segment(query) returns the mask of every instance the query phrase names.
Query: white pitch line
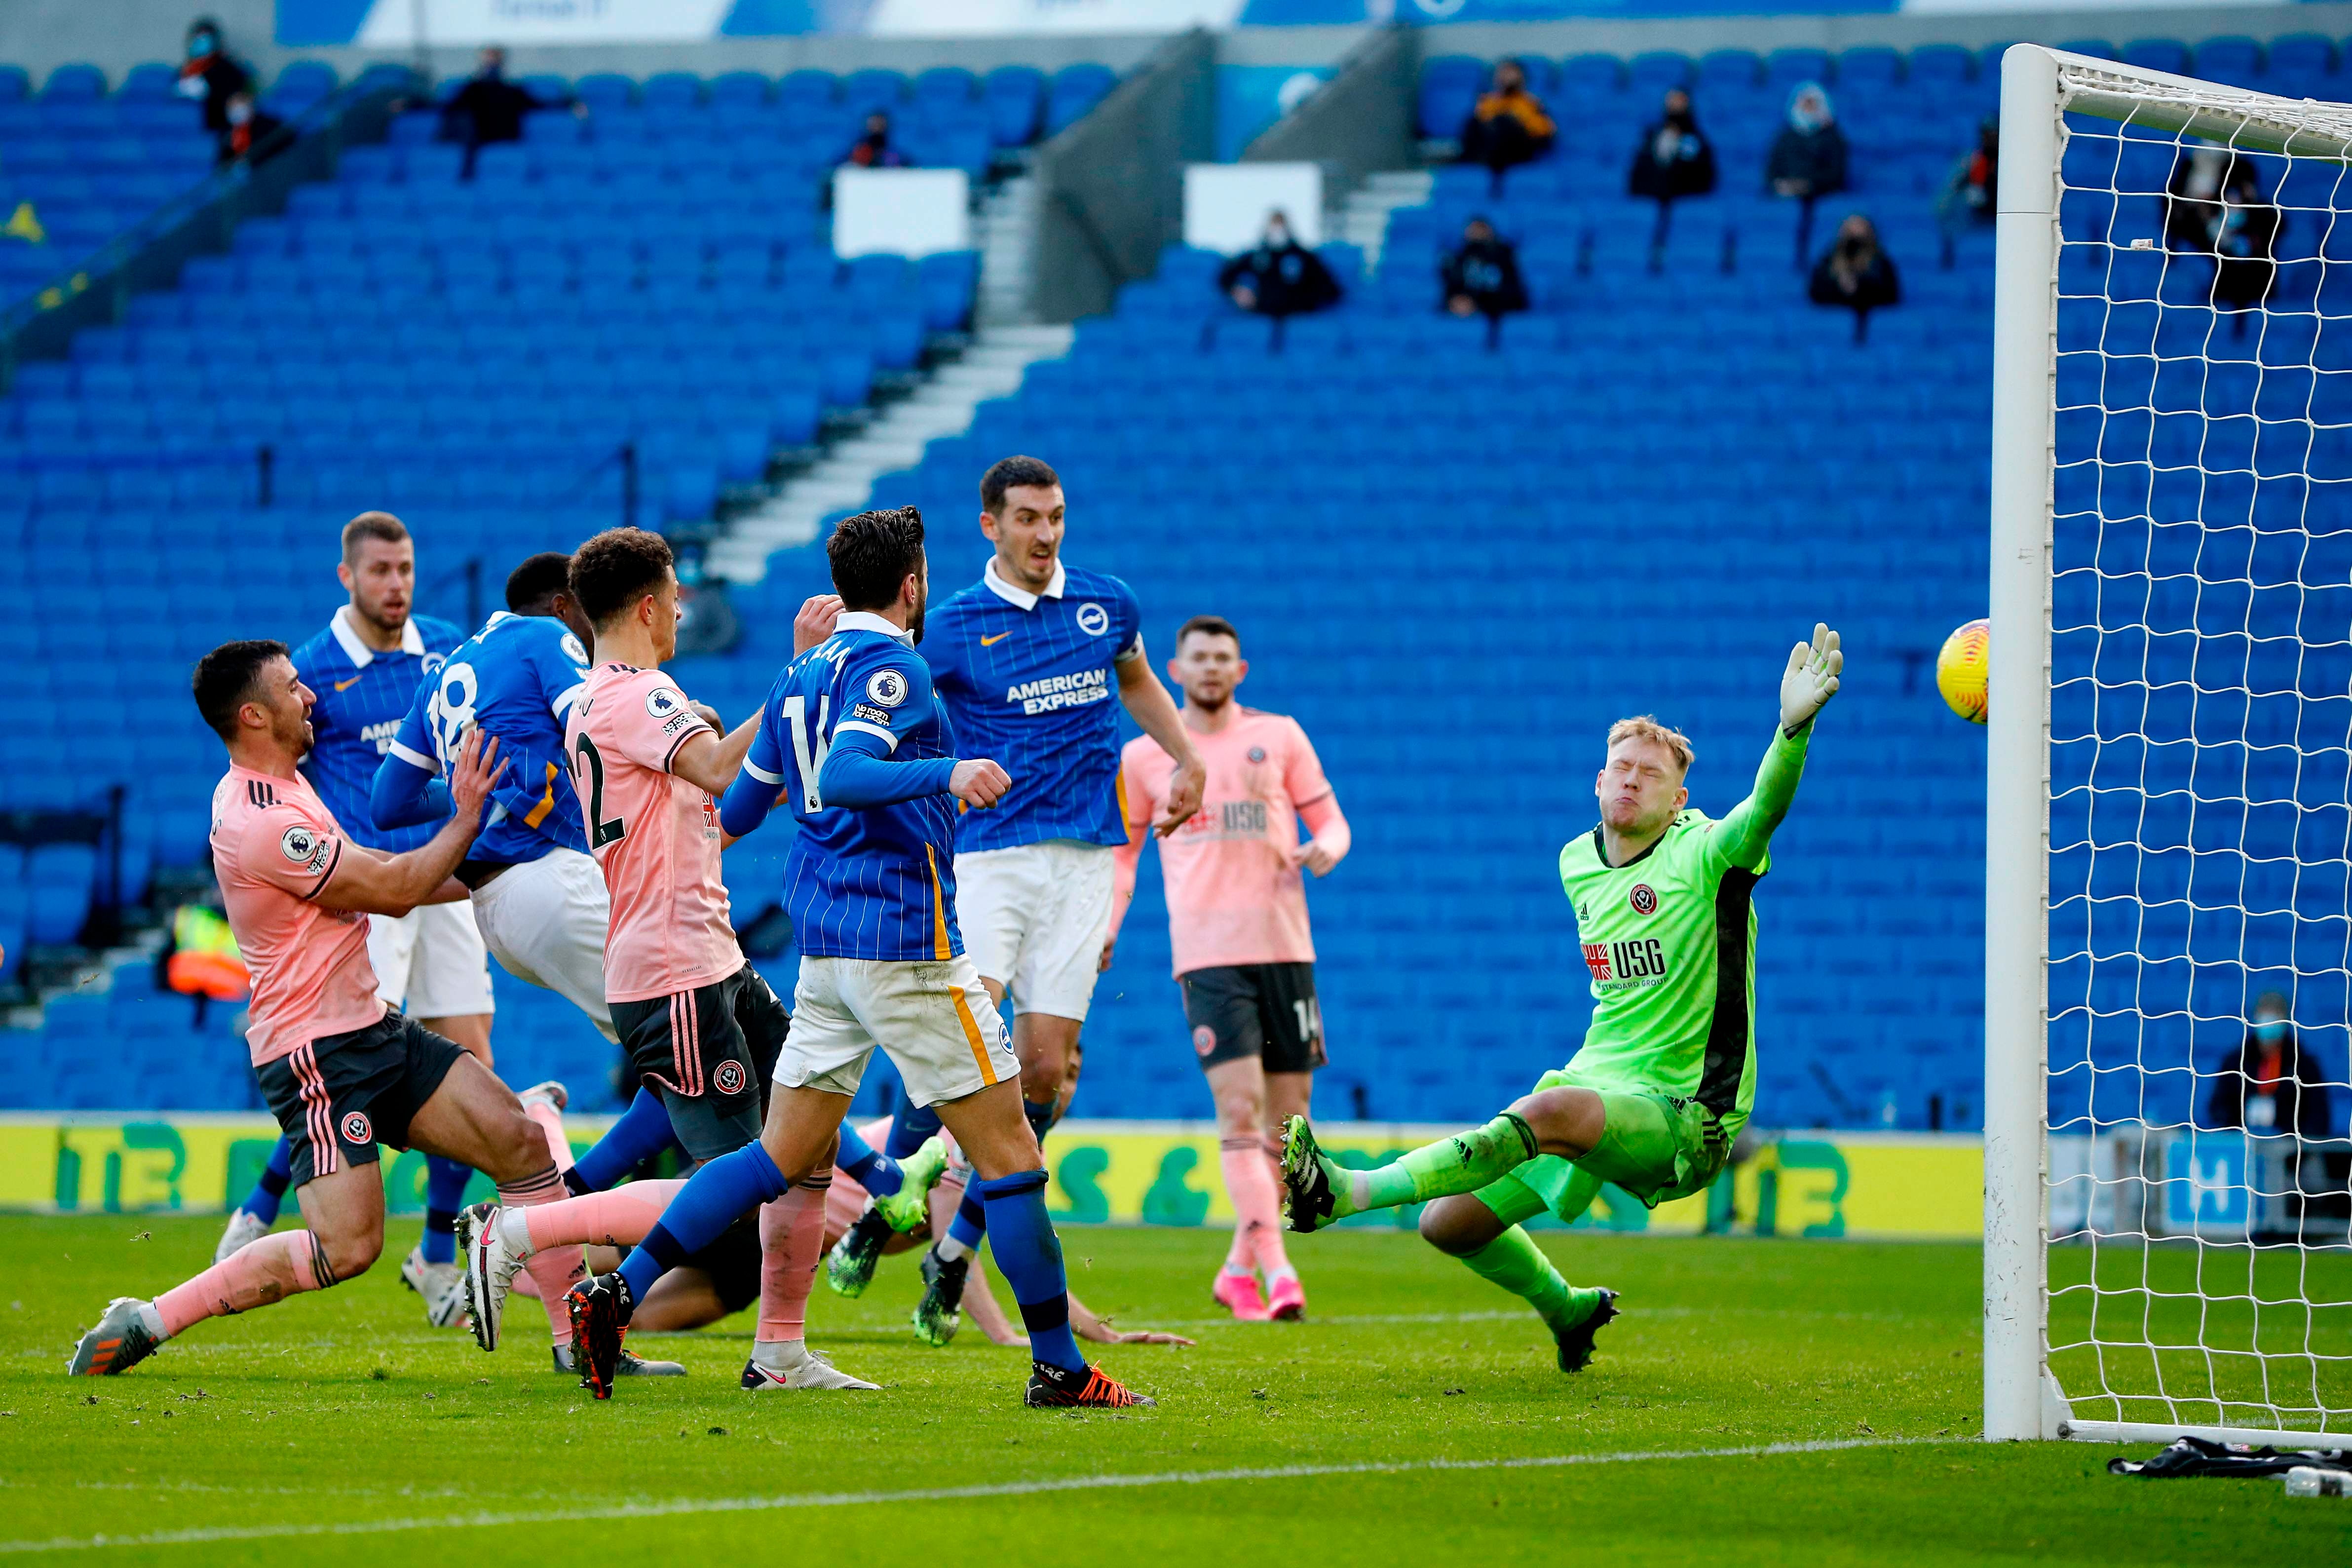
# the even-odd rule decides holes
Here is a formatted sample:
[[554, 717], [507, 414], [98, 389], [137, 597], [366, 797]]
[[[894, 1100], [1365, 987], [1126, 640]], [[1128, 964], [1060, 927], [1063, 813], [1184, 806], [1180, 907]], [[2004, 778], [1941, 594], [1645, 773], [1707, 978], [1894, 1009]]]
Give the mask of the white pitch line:
[[595, 1507], [336, 1522], [299, 1522], [193, 1529], [118, 1536], [56, 1537], [42, 1540], [0, 1541], [0, 1554], [328, 1536], [354, 1536], [440, 1529], [479, 1529], [519, 1525], [985, 1499], [1181, 1485], [1418, 1472], [1535, 1469], [1660, 1461], [1808, 1454], [1976, 1441], [1968, 1437], [1876, 1437], [1777, 1443], [1707, 1449], [1643, 1451], [1478, 1459], [1434, 1459], [1079, 1477], [916, 1489], [635, 1501]]

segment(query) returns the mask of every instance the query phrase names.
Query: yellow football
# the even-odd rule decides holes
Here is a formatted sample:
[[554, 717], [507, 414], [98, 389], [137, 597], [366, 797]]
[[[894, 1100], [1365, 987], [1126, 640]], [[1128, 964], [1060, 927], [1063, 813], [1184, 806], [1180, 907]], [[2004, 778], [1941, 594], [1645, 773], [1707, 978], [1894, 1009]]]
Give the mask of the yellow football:
[[1988, 620], [1979, 618], [1964, 624], [1948, 635], [1937, 659], [1937, 682], [1939, 692], [1955, 713], [1980, 726], [1987, 721], [1990, 629]]

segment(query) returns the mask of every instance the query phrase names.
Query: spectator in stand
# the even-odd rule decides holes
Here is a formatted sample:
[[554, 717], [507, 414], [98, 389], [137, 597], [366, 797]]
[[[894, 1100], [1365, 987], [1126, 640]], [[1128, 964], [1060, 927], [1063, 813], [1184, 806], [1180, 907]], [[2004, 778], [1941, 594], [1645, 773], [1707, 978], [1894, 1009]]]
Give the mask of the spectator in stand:
[[1900, 286], [1895, 268], [1880, 246], [1874, 226], [1867, 217], [1856, 213], [1844, 219], [1832, 244], [1812, 270], [1808, 295], [1815, 304], [1843, 307], [1855, 312], [1855, 342], [1865, 340], [1869, 312], [1900, 303]]
[[1461, 134], [1461, 161], [1484, 165], [1492, 172], [1492, 189], [1499, 195], [1505, 170], [1539, 158], [1552, 147], [1558, 129], [1539, 99], [1527, 89], [1525, 71], [1516, 60], [1506, 59], [1496, 66], [1490, 89], [1480, 97]]
[[2335, 1135], [2326, 1074], [2315, 1058], [2303, 1050], [2289, 1018], [2285, 999], [2277, 993], [2265, 993], [2258, 1001], [2242, 1043], [2224, 1059], [2214, 1078], [2204, 1121], [2216, 1129], [2240, 1129], [2259, 1136], [2295, 1136], [2312, 1141]]
[[877, 110], [866, 117], [864, 133], [849, 151], [845, 163], [859, 167], [880, 168], [908, 167], [910, 162], [905, 154], [890, 143], [890, 121], [887, 113]]
[[282, 120], [259, 110], [250, 90], [241, 90], [231, 97], [226, 108], [227, 125], [218, 138], [217, 165], [225, 166], [241, 162], [257, 164], [278, 153], [291, 139]]
[[2199, 143], [2185, 149], [2178, 158], [2168, 185], [2165, 216], [2165, 239], [2169, 249], [2210, 253], [2215, 226], [2221, 216], [2221, 194], [2236, 158], [2231, 151], [2219, 145]]
[[1977, 147], [1957, 165], [1937, 199], [1937, 215], [1944, 239], [1942, 262], [1947, 270], [1954, 265], [1956, 236], [1968, 227], [1990, 226], [1996, 221], [1999, 145], [1999, 121], [1989, 118], [1980, 122]]
[[1442, 258], [1440, 268], [1444, 310], [1458, 318], [1482, 314], [1488, 321], [1488, 347], [1498, 343], [1501, 319], [1505, 314], [1527, 310], [1528, 300], [1517, 259], [1515, 247], [1500, 237], [1485, 216], [1473, 216], [1465, 226], [1461, 245]]
[[2243, 337], [2247, 328], [2247, 313], [2267, 302], [2276, 279], [2275, 247], [2284, 220], [2279, 207], [2263, 194], [2253, 163], [2220, 147], [2199, 146], [2185, 153], [2178, 162], [2168, 189], [2165, 238], [2169, 248], [2211, 254], [2216, 269], [2210, 296], [2216, 308], [2234, 312], [2233, 334]]
[[1806, 82], [1793, 89], [1788, 104], [1785, 124], [1773, 143], [1768, 162], [1767, 183], [1772, 193], [1783, 197], [1809, 200], [1843, 191], [1847, 185], [1848, 147], [1826, 91], [1817, 83]]
[[1711, 193], [1717, 186], [1717, 163], [1712, 144], [1696, 124], [1692, 99], [1686, 90], [1676, 87], [1664, 93], [1660, 118], [1646, 128], [1634, 155], [1628, 178], [1628, 194], [1668, 203], [1678, 198]]
[[1822, 197], [1845, 190], [1848, 181], [1848, 146], [1827, 92], [1816, 82], [1804, 82], [1793, 89], [1787, 106], [1786, 123], [1770, 147], [1766, 175], [1767, 189], [1774, 195], [1801, 203], [1796, 237], [1796, 266], [1803, 268], [1808, 258], [1816, 202]]
[[481, 147], [520, 140], [523, 116], [534, 110], [569, 106], [576, 117], [586, 118], [586, 105], [572, 98], [544, 100], [505, 79], [506, 51], [495, 46], [481, 49], [476, 73], [443, 107], [442, 139], [463, 143], [466, 153], [459, 178], [471, 180]]
[[2284, 220], [2279, 207], [2263, 194], [2254, 163], [2221, 146], [2199, 145], [2186, 150], [2178, 160], [2168, 185], [2164, 237], [2170, 250], [2207, 253], [2214, 258], [2213, 303], [2234, 313], [2233, 332], [2244, 335], [2248, 311], [2266, 302], [2276, 281], [2275, 247]]
[[251, 92], [251, 75], [226, 52], [217, 21], [201, 16], [190, 25], [186, 35], [184, 62], [178, 72], [177, 91], [203, 106], [205, 129], [219, 137], [229, 129], [227, 111], [230, 100], [239, 92]]
[[2216, 258], [2215, 304], [2238, 313], [2233, 322], [2233, 334], [2245, 335], [2248, 312], [2266, 303], [2276, 280], [2275, 246], [2284, 223], [2280, 208], [2262, 193], [2255, 165], [2248, 159], [2237, 159], [2224, 185], [2221, 214], [2213, 232], [2212, 247]]
[[1319, 310], [1338, 302], [1341, 289], [1321, 258], [1296, 241], [1285, 213], [1278, 209], [1270, 213], [1260, 244], [1229, 261], [1219, 272], [1218, 287], [1242, 310], [1278, 319]]

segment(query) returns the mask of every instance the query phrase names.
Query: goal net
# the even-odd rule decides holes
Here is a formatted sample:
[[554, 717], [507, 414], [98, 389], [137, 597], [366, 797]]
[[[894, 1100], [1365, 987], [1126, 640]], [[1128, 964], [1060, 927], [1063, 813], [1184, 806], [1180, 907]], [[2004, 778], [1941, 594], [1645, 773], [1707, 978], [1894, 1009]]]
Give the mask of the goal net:
[[2166, 1440], [2176, 1435], [2352, 1445], [2352, 1202], [2347, 1199], [2347, 1027], [2352, 1027], [2352, 106], [2287, 100], [2020, 45], [2004, 60], [1993, 464], [1993, 661], [1988, 789], [1986, 1435]]

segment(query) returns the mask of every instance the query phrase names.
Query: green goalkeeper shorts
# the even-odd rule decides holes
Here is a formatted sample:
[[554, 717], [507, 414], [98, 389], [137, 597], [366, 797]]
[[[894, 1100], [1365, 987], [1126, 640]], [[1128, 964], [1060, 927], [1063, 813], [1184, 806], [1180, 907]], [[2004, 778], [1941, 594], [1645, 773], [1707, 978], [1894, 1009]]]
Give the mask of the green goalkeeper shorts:
[[[1706, 1189], [1720, 1171], [1729, 1150], [1729, 1136], [1696, 1101], [1652, 1090], [1595, 1089], [1603, 1102], [1606, 1127], [1599, 1145], [1574, 1162], [1547, 1154], [1528, 1162], [1475, 1194], [1508, 1226], [1548, 1210], [1568, 1224], [1580, 1216], [1604, 1182], [1624, 1190], [1650, 1207]], [[1573, 1083], [1563, 1069], [1539, 1079], [1536, 1092]]]

